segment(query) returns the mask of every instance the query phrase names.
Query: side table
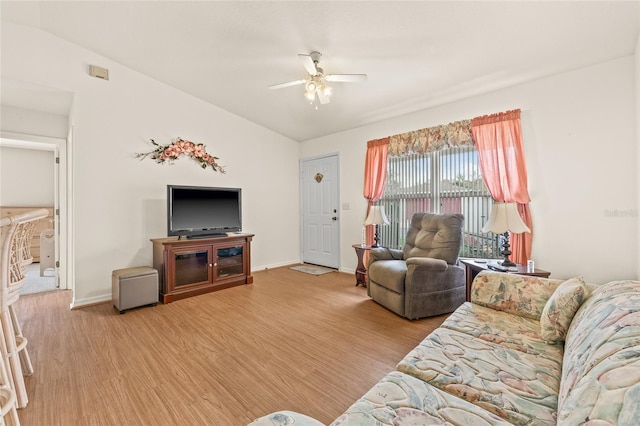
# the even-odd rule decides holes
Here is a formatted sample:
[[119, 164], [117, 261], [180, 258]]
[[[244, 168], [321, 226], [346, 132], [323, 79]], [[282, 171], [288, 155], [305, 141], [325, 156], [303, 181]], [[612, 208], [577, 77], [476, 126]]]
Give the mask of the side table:
[[363, 261], [363, 257], [365, 252], [372, 249], [373, 247], [368, 245], [356, 244], [351, 245], [355, 250], [357, 256], [358, 262], [357, 267], [355, 272], [356, 282], [356, 286], [361, 285], [361, 284], [366, 288], [366, 275], [367, 271], [364, 265]]
[[[466, 301], [470, 301], [472, 283], [477, 274], [482, 271], [487, 270], [492, 271], [489, 268], [490, 265], [496, 266], [500, 266], [499, 263], [502, 259], [488, 259], [466, 258], [461, 258], [460, 261], [465, 266], [466, 274]], [[527, 266], [517, 264], [516, 266], [511, 268], [507, 273], [530, 276], [536, 276], [546, 278], [550, 277], [550, 272], [538, 269], [534, 269], [534, 272], [527, 272]]]

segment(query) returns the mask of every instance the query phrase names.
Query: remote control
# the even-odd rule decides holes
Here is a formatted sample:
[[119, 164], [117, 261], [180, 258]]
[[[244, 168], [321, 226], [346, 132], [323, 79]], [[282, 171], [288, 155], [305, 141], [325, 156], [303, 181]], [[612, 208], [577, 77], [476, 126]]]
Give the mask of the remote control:
[[509, 269], [500, 266], [494, 265], [489, 265], [488, 268], [496, 271], [503, 272], [507, 272], [508, 270]]

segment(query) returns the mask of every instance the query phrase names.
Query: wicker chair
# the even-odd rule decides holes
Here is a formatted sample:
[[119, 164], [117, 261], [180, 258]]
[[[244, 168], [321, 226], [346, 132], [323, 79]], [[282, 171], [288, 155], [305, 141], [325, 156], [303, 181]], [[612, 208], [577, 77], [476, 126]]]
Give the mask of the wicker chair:
[[0, 388], [8, 384], [15, 394], [15, 405], [19, 408], [25, 408], [28, 401], [23, 374], [29, 375], [33, 373], [33, 367], [27, 349], [27, 340], [22, 334], [21, 328], [13, 305], [19, 299], [19, 291], [24, 283], [26, 268], [32, 261], [29, 248], [35, 227], [35, 223], [49, 214], [46, 209], [37, 209], [18, 215], [2, 219], [0, 223], [0, 247], [1, 251], [0, 264], [0, 324], [2, 328], [2, 336], [0, 348], [3, 360], [3, 369], [8, 373], [6, 382], [0, 368]]

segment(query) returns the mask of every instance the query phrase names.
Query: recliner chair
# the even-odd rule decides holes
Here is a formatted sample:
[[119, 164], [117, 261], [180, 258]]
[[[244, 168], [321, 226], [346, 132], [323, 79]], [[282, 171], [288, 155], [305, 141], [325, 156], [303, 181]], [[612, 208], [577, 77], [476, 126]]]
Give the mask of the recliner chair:
[[403, 249], [376, 248], [371, 250], [368, 266], [368, 280], [367, 293], [375, 301], [386, 308], [401, 316], [412, 319], [434, 316], [452, 312], [465, 301], [466, 290], [465, 269], [459, 265], [459, 255], [462, 244], [462, 232], [464, 217], [460, 214], [443, 214], [415, 213], [412, 218]]

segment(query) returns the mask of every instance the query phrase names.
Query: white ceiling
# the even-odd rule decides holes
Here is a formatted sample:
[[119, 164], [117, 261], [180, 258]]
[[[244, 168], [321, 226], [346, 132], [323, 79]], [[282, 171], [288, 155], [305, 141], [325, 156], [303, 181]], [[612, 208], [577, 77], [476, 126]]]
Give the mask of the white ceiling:
[[[533, 1], [467, 1], [161, 1], [67, 1], [17, 2], [1, 1], [2, 20], [33, 25], [297, 141], [303, 141], [541, 77], [633, 54], [640, 29], [640, 1]], [[324, 54], [320, 64], [327, 73], [368, 73], [367, 83], [332, 83], [334, 93], [329, 104], [314, 108], [305, 98], [302, 85], [274, 91], [267, 86], [308, 77], [297, 55], [315, 50]], [[21, 88], [3, 85], [2, 104], [19, 104]]]

